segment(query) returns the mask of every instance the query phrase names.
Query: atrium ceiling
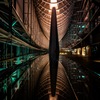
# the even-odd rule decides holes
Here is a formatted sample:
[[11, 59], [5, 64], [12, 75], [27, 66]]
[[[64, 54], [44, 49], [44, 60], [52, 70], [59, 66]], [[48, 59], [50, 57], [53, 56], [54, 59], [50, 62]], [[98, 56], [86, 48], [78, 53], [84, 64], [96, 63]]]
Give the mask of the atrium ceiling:
[[[82, 16], [83, 10], [82, 12], [83, 6], [83, 1], [85, 0], [34, 0], [34, 7], [36, 8], [35, 10], [38, 21], [43, 34], [45, 36], [45, 40], [43, 44], [47, 45], [46, 46], [47, 49], [49, 44], [50, 31], [51, 15], [51, 11], [52, 7], [55, 7], [56, 9], [57, 18], [58, 32], [59, 44], [60, 48], [66, 48], [70, 49], [72, 48], [78, 43], [82, 40], [83, 33], [82, 31], [84, 30], [86, 23], [83, 23], [82, 20]], [[42, 40], [43, 42], [43, 39]]]

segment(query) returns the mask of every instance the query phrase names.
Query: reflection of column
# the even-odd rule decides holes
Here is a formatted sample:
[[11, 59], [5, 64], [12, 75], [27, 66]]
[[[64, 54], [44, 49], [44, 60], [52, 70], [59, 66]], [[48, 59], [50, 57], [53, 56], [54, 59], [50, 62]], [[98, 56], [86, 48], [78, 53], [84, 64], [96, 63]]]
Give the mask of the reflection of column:
[[52, 10], [51, 22], [50, 37], [49, 52], [50, 66], [50, 72], [51, 86], [51, 95], [54, 96], [55, 96], [56, 88], [57, 74], [58, 65], [59, 53], [59, 49], [58, 36], [57, 23], [56, 14], [56, 10], [54, 7]]

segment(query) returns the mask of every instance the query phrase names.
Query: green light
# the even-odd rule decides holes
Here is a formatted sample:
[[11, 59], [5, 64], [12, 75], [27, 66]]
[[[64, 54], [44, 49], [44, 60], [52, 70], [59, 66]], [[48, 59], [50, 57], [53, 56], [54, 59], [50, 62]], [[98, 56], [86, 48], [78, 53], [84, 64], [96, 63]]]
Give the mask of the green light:
[[15, 77], [11, 77], [11, 81], [14, 82], [15, 82], [16, 78]]
[[[20, 80], [18, 80], [17, 85], [18, 85], [17, 87], [19, 90], [20, 84]], [[18, 77], [19, 79], [20, 75], [20, 70], [18, 70], [17, 78]]]
[[12, 76], [11, 74], [11, 79], [12, 83], [15, 82], [17, 74], [16, 70], [15, 72], [13, 72]]
[[12, 25], [13, 26], [18, 22], [16, 21], [14, 21]]
[[7, 88], [7, 84], [5, 82], [3, 86], [3, 90], [6, 94]]
[[[15, 65], [16, 64], [21, 64], [21, 58], [19, 57], [17, 57]], [[17, 50], [17, 56], [21, 55], [20, 54], [20, 47], [18, 45]]]
[[97, 75], [100, 76], [100, 74], [96, 72], [93, 72]]
[[83, 80], [85, 77], [83, 74], [82, 76]]
[[0, 68], [0, 71], [7, 69], [5, 68]]
[[18, 57], [15, 64], [17, 65], [22, 63], [21, 62], [20, 57]]
[[82, 28], [85, 28], [85, 25], [83, 25]]
[[16, 72], [17, 71], [13, 72], [12, 76], [16, 76], [17, 75]]

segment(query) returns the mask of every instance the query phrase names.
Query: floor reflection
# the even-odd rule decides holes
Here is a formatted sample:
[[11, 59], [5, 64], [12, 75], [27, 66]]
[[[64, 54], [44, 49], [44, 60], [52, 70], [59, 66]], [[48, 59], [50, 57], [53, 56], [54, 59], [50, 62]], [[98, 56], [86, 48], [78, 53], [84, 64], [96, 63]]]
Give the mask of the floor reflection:
[[66, 56], [62, 56], [62, 59], [60, 58], [62, 62], [62, 64], [63, 64], [69, 78], [72, 85], [79, 100], [91, 100], [90, 97], [90, 93], [89, 90], [90, 92], [89, 87], [89, 80], [88, 76], [82, 68], [80, 66], [82, 65], [80, 65], [74, 61], [70, 59], [65, 57]]
[[[50, 100], [54, 97], [51, 97], [52, 93], [51, 92], [51, 87], [52, 89], [50, 82], [50, 70], [49, 61], [46, 59], [48, 59], [48, 55], [45, 55], [46, 58], [41, 60], [40, 59], [39, 57], [38, 60], [35, 61], [38, 62], [38, 67], [39, 65], [38, 69], [40, 69], [36, 71], [39, 71], [34, 75], [37, 76], [36, 74], [38, 74], [38, 78], [37, 85], [34, 87], [36, 87], [35, 90], [35, 94], [34, 98], [35, 97], [34, 99], [36, 100], [40, 99], [38, 100]], [[55, 100], [55, 99], [58, 100], [57, 98], [59, 98], [59, 100], [66, 100], [66, 99], [69, 100], [76, 100], [76, 99], [75, 97], [72, 89], [67, 78], [65, 70], [63, 66], [59, 61], [58, 63], [58, 72], [57, 76], [56, 89], [56, 96], [57, 97], [53, 99]], [[43, 60], [44, 65], [44, 67], [42, 66], [43, 64], [41, 63]], [[34, 65], [36, 65], [35, 63], [34, 61]], [[47, 64], [46, 62], [47, 60]]]
[[[31, 61], [21, 65], [17, 67], [11, 75], [8, 72], [12, 70], [8, 70], [7, 73], [6, 77], [0, 78], [0, 100], [6, 100], [4, 99], [15, 100], [21, 99], [26, 100], [49, 100], [54, 98], [51, 95], [50, 75], [49, 57], [48, 53], [47, 55], [44, 55], [40, 56], [37, 58], [31, 63]], [[92, 75], [89, 71], [85, 70], [83, 66], [80, 64], [70, 59], [66, 56], [61, 56], [59, 57], [58, 70], [56, 88], [56, 98], [53, 99], [60, 100], [99, 100], [100, 98], [99, 94], [100, 92], [99, 84], [100, 82], [99, 77], [95, 76], [94, 74]]]

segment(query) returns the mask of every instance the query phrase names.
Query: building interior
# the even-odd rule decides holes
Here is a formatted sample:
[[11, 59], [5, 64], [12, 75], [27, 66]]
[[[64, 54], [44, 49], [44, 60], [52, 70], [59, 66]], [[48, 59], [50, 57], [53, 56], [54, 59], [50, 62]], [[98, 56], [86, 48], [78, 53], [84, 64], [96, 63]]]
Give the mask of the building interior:
[[100, 100], [100, 0], [0, 0], [0, 100]]

